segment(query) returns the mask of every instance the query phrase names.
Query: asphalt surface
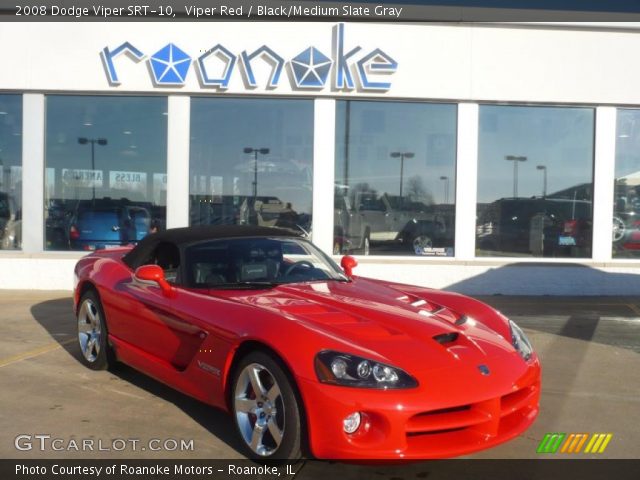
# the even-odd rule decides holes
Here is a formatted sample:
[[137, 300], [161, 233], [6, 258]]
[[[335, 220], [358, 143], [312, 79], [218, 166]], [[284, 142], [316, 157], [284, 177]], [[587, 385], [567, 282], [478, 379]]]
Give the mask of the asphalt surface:
[[[113, 372], [94, 372], [81, 365], [75, 337], [75, 325], [69, 292], [42, 292], [0, 291], [0, 458], [58, 458], [235, 459], [243, 457], [230, 418], [225, 414], [175, 391], [125, 366]], [[549, 432], [582, 433], [612, 433], [612, 438], [604, 454], [580, 454], [580, 458], [640, 458], [640, 298], [530, 297], [495, 297], [482, 298], [524, 327], [541, 358], [543, 366], [541, 413], [535, 424], [520, 438], [468, 458], [541, 458], [536, 452], [539, 441]], [[14, 442], [19, 435], [31, 435], [31, 450], [17, 450]], [[79, 443], [86, 439], [94, 440], [94, 451], [75, 451], [72, 440]], [[43, 452], [35, 435], [50, 435]], [[114, 443], [115, 438], [124, 440], [127, 446], [120, 452], [121, 443]], [[180, 440], [187, 440], [186, 450], [180, 451]], [[23, 437], [21, 447], [27, 448], [30, 440]], [[56, 446], [60, 451], [52, 450], [52, 439], [58, 439]], [[168, 449], [150, 450], [160, 447], [166, 439]]]

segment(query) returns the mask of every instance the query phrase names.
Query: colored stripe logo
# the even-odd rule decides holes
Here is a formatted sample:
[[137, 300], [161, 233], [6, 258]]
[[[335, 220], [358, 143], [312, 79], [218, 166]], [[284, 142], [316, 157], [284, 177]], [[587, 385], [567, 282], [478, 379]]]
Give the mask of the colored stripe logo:
[[543, 438], [537, 448], [537, 453], [542, 454], [553, 454], [557, 453], [570, 454], [586, 453], [595, 454], [600, 454], [604, 452], [613, 436], [611, 433], [572, 433], [568, 434], [564, 433], [547, 433]]

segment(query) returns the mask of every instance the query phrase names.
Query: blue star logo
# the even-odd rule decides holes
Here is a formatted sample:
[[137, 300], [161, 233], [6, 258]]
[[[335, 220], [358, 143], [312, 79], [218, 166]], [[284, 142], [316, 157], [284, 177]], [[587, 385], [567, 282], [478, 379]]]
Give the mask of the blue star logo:
[[332, 62], [328, 57], [314, 47], [309, 47], [291, 60], [290, 63], [294, 79], [298, 88], [323, 88], [328, 78]]
[[189, 68], [191, 64], [191, 58], [183, 51], [173, 44], [170, 43], [150, 57], [150, 62], [153, 75], [156, 84], [161, 85], [184, 85]]

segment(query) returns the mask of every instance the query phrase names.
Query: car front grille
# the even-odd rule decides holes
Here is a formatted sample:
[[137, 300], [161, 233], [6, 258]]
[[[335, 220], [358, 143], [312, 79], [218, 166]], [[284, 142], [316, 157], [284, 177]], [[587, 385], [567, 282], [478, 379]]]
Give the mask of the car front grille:
[[449, 408], [427, 411], [414, 415], [408, 419], [405, 429], [409, 451], [413, 450], [428, 451], [436, 455], [440, 449], [444, 450], [454, 444], [461, 448], [482, 444], [500, 437], [510, 438], [510, 432], [518, 431], [523, 422], [530, 421], [532, 413], [536, 411], [539, 397], [539, 384], [533, 384], [501, 396], [470, 404], [454, 406]]

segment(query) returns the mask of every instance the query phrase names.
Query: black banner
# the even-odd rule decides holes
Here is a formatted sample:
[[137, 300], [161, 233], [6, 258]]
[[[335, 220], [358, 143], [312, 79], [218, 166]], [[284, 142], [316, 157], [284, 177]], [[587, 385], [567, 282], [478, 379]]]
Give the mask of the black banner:
[[[438, 0], [426, 1], [404, 0], [342, 2], [319, 0], [315, 1], [303, 0], [192, 0], [184, 3], [171, 0], [152, 0], [134, 3], [129, 0], [105, 0], [98, 2], [88, 2], [76, 0], [16, 0], [0, 0], [0, 21], [173, 21], [364, 21], [387, 22], [391, 21], [410, 22], [632, 22], [640, 20], [640, 3], [623, 0], [604, 1], [542, 0], [535, 1], [495, 0]], [[624, 25], [608, 25], [603, 28], [624, 28]]]
[[121, 459], [107, 460], [52, 460], [0, 460], [0, 479], [5, 480], [85, 480], [92, 479], [115, 480], [145, 480], [168, 479], [184, 480], [205, 479], [236, 479], [245, 478], [271, 480], [318, 480], [322, 479], [345, 480], [373, 479], [378, 480], [445, 480], [462, 479], [485, 480], [578, 480], [610, 479], [615, 480], [636, 480], [640, 475], [640, 460], [608, 460], [578, 459], [566, 460], [553, 458], [537, 460], [440, 460], [404, 463], [385, 463], [362, 464], [308, 460], [258, 463], [247, 460], [126, 460]]

